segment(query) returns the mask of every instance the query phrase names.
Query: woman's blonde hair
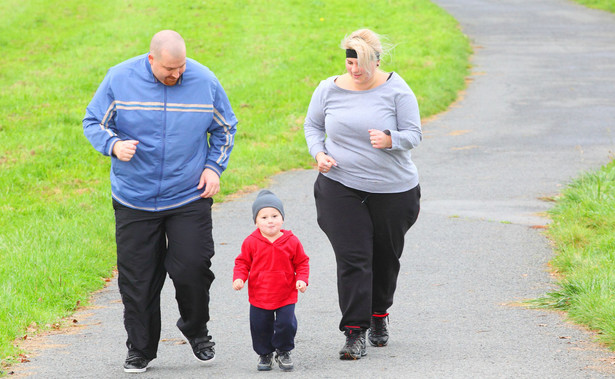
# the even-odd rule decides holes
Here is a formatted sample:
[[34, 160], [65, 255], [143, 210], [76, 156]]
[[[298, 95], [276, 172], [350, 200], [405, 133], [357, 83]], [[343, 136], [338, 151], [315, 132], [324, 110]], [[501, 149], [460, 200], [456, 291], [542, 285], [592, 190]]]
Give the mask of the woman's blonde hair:
[[388, 45], [383, 46], [381, 41], [382, 37], [376, 33], [368, 29], [359, 29], [346, 36], [341, 42], [341, 48], [345, 50], [350, 49], [355, 50], [357, 54], [358, 66], [365, 68], [369, 75], [372, 75], [369, 62], [380, 60], [387, 53], [389, 49]]

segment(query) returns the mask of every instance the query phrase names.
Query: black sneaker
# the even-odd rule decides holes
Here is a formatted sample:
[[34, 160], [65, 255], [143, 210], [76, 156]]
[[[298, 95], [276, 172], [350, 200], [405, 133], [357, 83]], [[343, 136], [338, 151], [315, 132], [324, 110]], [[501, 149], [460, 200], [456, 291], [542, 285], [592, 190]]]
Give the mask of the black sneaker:
[[190, 338], [186, 338], [191, 346], [193, 351], [194, 355], [199, 362], [208, 364], [214, 360], [215, 356], [215, 351], [214, 347], [215, 343], [212, 341], [212, 337], [208, 335], [203, 336], [205, 337]]
[[129, 350], [124, 365], [124, 371], [128, 373], [140, 373], [145, 372], [150, 361], [138, 352], [133, 350]]
[[355, 360], [359, 359], [367, 354], [366, 349], [366, 343], [365, 338], [366, 330], [356, 327], [346, 327], [344, 333], [346, 337], [346, 342], [342, 349], [339, 351], [340, 359], [345, 360]]
[[275, 359], [278, 363], [280, 368], [284, 371], [292, 371], [294, 367], [290, 354], [290, 351], [277, 351], [276, 354]]
[[389, 337], [387, 326], [388, 318], [388, 313], [384, 314], [376, 314], [372, 315], [369, 332], [368, 333], [368, 339], [371, 345], [377, 347], [382, 347], [387, 345]]
[[269, 354], [259, 356], [259, 361], [257, 366], [257, 370], [260, 371], [267, 371], [272, 370], [273, 362], [273, 353], [269, 353]]

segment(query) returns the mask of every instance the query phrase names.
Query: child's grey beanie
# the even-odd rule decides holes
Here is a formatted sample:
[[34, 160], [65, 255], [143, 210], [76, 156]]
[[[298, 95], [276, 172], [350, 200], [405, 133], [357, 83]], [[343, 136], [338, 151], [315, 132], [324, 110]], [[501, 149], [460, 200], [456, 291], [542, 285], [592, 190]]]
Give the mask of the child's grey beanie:
[[259, 211], [264, 208], [271, 207], [277, 209], [280, 213], [284, 220], [284, 210], [283, 205], [280, 199], [274, 194], [268, 190], [261, 190], [257, 196], [252, 206], [253, 219], [255, 222]]

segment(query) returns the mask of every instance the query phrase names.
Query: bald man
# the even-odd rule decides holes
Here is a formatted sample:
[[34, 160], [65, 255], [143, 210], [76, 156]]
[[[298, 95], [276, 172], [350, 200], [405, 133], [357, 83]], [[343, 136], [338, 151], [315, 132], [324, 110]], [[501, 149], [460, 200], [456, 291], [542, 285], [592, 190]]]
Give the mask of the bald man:
[[119, 289], [122, 296], [128, 353], [124, 365], [125, 372], [145, 372], [150, 361], [156, 358], [161, 328], [160, 295], [167, 273], [173, 282], [180, 315], [177, 326], [191, 346], [194, 355], [199, 362], [210, 363], [215, 357], [214, 343], [208, 329], [209, 313], [209, 291], [214, 275], [210, 268], [214, 250], [211, 213], [212, 197], [220, 190], [220, 176], [226, 168], [233, 147], [237, 121], [226, 94], [215, 75], [206, 66], [186, 57], [186, 47], [183, 39], [176, 31], [164, 30], [153, 35], [148, 53], [132, 58], [109, 69], [87, 108], [83, 122], [84, 134], [97, 151], [112, 158], [110, 175], [113, 207], [115, 212], [118, 278]]

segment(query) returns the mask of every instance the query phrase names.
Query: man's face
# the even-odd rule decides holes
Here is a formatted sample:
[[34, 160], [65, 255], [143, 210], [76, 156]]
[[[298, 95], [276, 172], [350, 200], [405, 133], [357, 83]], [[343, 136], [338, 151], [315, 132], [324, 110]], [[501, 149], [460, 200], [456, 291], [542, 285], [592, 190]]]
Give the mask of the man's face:
[[180, 76], [184, 73], [186, 66], [186, 59], [185, 54], [179, 57], [175, 57], [169, 54], [166, 50], [162, 50], [158, 58], [155, 57], [150, 53], [148, 57], [154, 76], [162, 83], [168, 86], [172, 86], [176, 84]]

